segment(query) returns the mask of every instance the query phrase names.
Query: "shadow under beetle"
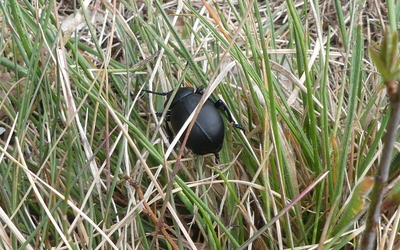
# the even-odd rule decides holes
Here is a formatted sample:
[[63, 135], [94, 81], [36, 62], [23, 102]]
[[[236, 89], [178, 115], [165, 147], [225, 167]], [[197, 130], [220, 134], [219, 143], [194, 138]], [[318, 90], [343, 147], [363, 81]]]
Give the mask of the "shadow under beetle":
[[[219, 109], [223, 109], [227, 113], [229, 122], [234, 124], [233, 126], [244, 131], [246, 130], [240, 125], [235, 123], [227, 105], [221, 100], [214, 101], [209, 98], [204, 104], [194, 124], [186, 143], [186, 147], [192, 150], [194, 154], [202, 155], [210, 153], [214, 153], [218, 163], [219, 156], [218, 153], [222, 148], [225, 132], [225, 125]], [[191, 87], [183, 87], [179, 88], [167, 112], [166, 120], [170, 122], [174, 134], [177, 134], [200, 101], [204, 92], [204, 86], [200, 86], [195, 90]], [[147, 90], [142, 91], [153, 94], [167, 96], [166, 105], [173, 92], [155, 92]], [[167, 124], [166, 128], [168, 133], [172, 135], [171, 130]], [[186, 131], [180, 139], [181, 143], [185, 137]], [[160, 117], [162, 113], [157, 113]]]

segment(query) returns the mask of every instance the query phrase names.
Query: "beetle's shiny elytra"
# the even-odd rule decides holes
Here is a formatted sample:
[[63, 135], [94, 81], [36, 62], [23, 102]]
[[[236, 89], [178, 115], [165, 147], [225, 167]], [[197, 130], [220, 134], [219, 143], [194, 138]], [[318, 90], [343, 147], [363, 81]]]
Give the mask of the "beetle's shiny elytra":
[[[214, 102], [209, 98], [204, 104], [194, 124], [186, 143], [186, 147], [192, 150], [195, 154], [202, 155], [210, 153], [214, 153], [218, 160], [218, 152], [221, 150], [223, 143], [225, 131], [225, 127], [223, 119], [219, 109], [223, 109], [227, 112], [229, 122], [234, 123], [235, 127], [244, 130], [242, 126], [235, 124], [228, 108], [225, 103], [220, 100]], [[172, 101], [167, 114], [167, 119], [170, 123], [174, 134], [177, 134], [202, 98], [204, 86], [200, 86], [196, 91], [190, 87], [185, 87], [179, 88]], [[162, 93], [144, 90], [146, 92], [161, 95], [167, 95], [166, 106], [173, 92]], [[185, 134], [180, 139], [181, 143], [184, 138]]]

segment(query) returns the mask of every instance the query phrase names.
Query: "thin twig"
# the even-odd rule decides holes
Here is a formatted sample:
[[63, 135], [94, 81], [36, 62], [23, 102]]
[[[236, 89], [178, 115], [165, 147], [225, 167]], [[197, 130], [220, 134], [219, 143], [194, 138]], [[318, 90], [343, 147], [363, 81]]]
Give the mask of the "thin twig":
[[384, 146], [382, 152], [380, 164], [375, 177], [375, 183], [371, 193], [371, 204], [368, 212], [365, 231], [364, 231], [360, 249], [367, 250], [375, 249], [375, 247], [377, 232], [381, 216], [381, 207], [384, 194], [384, 188], [388, 179], [391, 160], [395, 142], [397, 137], [397, 130], [400, 119], [400, 91], [397, 91], [391, 98], [391, 111], [386, 134]]
[[162, 232], [164, 236], [171, 245], [174, 250], [179, 250], [178, 246], [165, 229], [163, 221], [160, 220], [152, 211], [150, 207], [147, 202], [146, 202], [142, 191], [138, 183], [127, 176], [125, 176], [124, 179], [129, 182], [130, 185], [135, 188], [136, 191], [139, 197], [143, 202], [144, 207], [146, 212], [157, 228]]

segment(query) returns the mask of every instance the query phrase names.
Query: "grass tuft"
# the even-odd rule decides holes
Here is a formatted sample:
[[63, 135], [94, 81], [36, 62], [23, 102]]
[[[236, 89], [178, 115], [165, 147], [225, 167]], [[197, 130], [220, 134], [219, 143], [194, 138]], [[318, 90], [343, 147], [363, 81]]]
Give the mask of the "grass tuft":
[[[385, 27], [388, 22], [393, 32], [397, 31], [399, 3], [376, 1], [244, 1], [129, 1], [100, 2], [54, 1], [26, 1], [4, 0], [0, 5], [0, 133], [0, 178], [0, 249], [319, 249], [360, 249], [373, 175], [381, 162], [386, 129], [390, 126], [387, 92], [380, 77], [397, 77], [398, 72], [386, 67], [387, 59], [396, 70], [398, 57], [383, 57], [374, 50], [367, 50], [368, 45], [381, 45]], [[141, 90], [168, 92], [183, 86], [197, 87], [205, 85], [205, 94], [214, 100], [221, 99], [227, 104], [234, 120], [245, 128], [245, 133], [228, 123], [226, 115], [222, 112], [226, 124], [225, 139], [218, 164], [213, 155], [197, 156], [176, 140], [171, 142], [165, 127], [165, 97], [149, 94]], [[398, 184], [398, 155], [389, 167], [388, 184], [383, 190], [383, 219], [376, 229], [378, 249], [399, 249]], [[397, 132], [393, 136], [395, 152], [388, 154], [388, 160], [398, 153]], [[397, 49], [398, 44], [389, 44]]]

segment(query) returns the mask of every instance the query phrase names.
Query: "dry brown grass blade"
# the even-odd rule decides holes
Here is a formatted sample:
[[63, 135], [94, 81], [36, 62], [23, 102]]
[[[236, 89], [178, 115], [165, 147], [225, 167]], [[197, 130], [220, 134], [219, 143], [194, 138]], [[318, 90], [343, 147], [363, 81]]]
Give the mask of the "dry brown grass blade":
[[202, 2], [209, 12], [211, 16], [217, 25], [220, 31], [228, 41], [229, 42], [231, 42], [231, 39], [229, 35], [223, 27], [223, 26], [219, 17], [212, 7], [204, 0], [201, 0]]

